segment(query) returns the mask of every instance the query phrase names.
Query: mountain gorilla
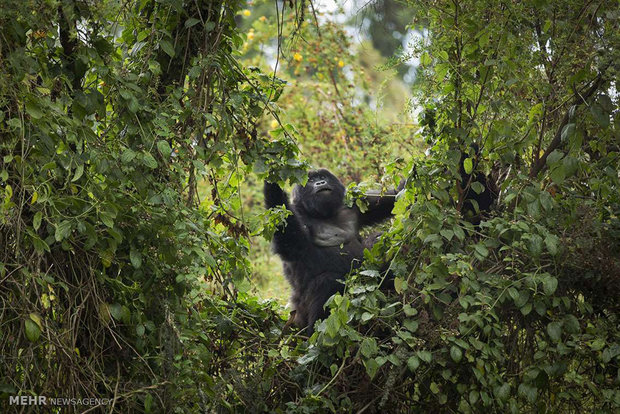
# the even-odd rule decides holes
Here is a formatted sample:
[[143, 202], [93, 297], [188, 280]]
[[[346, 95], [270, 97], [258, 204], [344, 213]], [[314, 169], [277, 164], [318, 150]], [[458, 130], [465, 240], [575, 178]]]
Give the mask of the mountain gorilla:
[[294, 322], [298, 327], [307, 327], [309, 336], [313, 334], [315, 321], [325, 318], [324, 304], [333, 294], [343, 291], [344, 285], [340, 282], [351, 270], [360, 266], [363, 257], [364, 243], [359, 233], [360, 227], [377, 223], [390, 217], [395, 202], [396, 190], [388, 191], [384, 196], [376, 195], [367, 196], [368, 210], [363, 213], [356, 207], [349, 208], [344, 205], [345, 188], [338, 178], [326, 169], [320, 169], [309, 173], [307, 185], [303, 186], [298, 185], [293, 191], [293, 201], [290, 205], [287, 195], [277, 184], [264, 182], [265, 203], [267, 208], [284, 205], [292, 214], [287, 217], [285, 226], [276, 231], [273, 241], [273, 249], [282, 259], [284, 272], [292, 288], [291, 302], [295, 311]]

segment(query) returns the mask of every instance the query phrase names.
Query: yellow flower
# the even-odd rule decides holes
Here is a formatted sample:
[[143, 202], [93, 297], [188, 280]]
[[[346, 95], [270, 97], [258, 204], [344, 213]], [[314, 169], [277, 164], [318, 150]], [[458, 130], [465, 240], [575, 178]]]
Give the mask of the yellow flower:
[[296, 52], [293, 56], [293, 59], [298, 62], [300, 62], [303, 58], [303, 57], [300, 53]]
[[342, 60], [339, 60], [338, 62], [338, 66], [341, 68], [343, 68], [345, 64]]
[[268, 19], [264, 16], [262, 16], [258, 19], [262, 22], [264, 22]]
[[243, 16], [248, 17], [251, 15], [251, 11], [247, 9], [244, 9], [242, 12]]
[[279, 124], [277, 120], [275, 120], [275, 119], [271, 121], [270, 125], [271, 129], [273, 129], [277, 128]]
[[250, 31], [247, 35], [247, 39], [250, 40], [251, 40], [255, 37], [255, 33], [252, 31]]

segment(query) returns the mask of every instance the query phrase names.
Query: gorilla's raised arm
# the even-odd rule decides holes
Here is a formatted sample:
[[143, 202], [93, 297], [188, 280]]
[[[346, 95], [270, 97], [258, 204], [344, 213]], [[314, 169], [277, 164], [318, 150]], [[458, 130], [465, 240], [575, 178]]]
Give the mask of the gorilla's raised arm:
[[[299, 259], [311, 243], [294, 213], [287, 217], [285, 227], [278, 229], [274, 235], [273, 244], [275, 253], [279, 255], [285, 260], [290, 261], [294, 261]], [[279, 206], [284, 205], [287, 210], [293, 212], [286, 193], [276, 184], [264, 181], [264, 190], [265, 204], [267, 209]]]
[[398, 192], [404, 188], [405, 180], [402, 180], [397, 189], [393, 189], [386, 191], [383, 195], [379, 194], [370, 194], [365, 197], [368, 206], [366, 211], [363, 213], [359, 212], [360, 222], [360, 226], [366, 226], [375, 224], [385, 220], [391, 217]]

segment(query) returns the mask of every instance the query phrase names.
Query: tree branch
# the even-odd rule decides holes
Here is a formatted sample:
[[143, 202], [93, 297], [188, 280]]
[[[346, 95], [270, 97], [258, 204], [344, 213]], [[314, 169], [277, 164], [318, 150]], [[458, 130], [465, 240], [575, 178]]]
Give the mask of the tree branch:
[[[537, 161], [532, 164], [529, 175], [530, 178], [534, 178], [542, 171], [546, 168], [546, 160], [550, 153], [561, 146], [561, 137], [563, 129], [569, 122], [570, 118], [570, 110], [565, 113], [565, 114], [560, 123], [553, 139], [541, 157]], [[594, 82], [586, 92], [577, 96], [573, 102], [573, 106], [577, 106], [586, 102], [600, 87], [603, 83], [603, 70], [597, 77]]]

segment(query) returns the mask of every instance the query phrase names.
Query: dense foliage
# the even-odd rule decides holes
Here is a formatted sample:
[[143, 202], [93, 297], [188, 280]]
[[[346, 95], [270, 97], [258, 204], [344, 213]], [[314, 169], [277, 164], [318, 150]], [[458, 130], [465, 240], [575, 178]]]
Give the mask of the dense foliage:
[[[352, 51], [344, 28], [323, 18], [310, 1], [285, 2], [195, 1], [86, 2], [77, 0], [7, 1], [0, 6], [0, 335], [0, 405], [15, 395], [111, 398], [104, 410], [119, 412], [366, 412], [613, 412], [620, 409], [620, 141], [617, 85], [620, 57], [620, 12], [615, 1], [438, 1], [378, 2], [386, 7], [406, 7], [410, 28], [426, 33], [411, 53], [420, 60], [413, 94], [422, 109], [417, 129], [404, 111], [391, 119], [371, 89], [391, 82], [364, 65], [363, 51]], [[258, 299], [250, 289], [254, 269], [248, 258], [266, 250], [253, 236], [270, 236], [285, 214], [282, 210], [262, 211], [255, 184], [261, 180], [302, 182], [309, 163], [329, 167], [348, 181], [375, 177], [391, 185], [403, 176], [408, 182], [398, 201], [393, 225], [366, 256], [365, 268], [348, 279], [346, 292], [330, 300], [331, 314], [308, 341], [286, 328], [281, 306]], [[460, 169], [482, 171], [499, 184], [501, 194], [492, 215], [476, 226], [460, 214], [466, 189], [483, 190], [476, 182], [461, 182]], [[394, 292], [376, 288], [383, 277], [394, 277]], [[384, 70], [406, 63], [409, 53], [393, 57]], [[282, 80], [269, 70], [274, 61], [280, 66]], [[366, 186], [350, 186], [352, 196]]]

